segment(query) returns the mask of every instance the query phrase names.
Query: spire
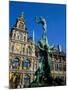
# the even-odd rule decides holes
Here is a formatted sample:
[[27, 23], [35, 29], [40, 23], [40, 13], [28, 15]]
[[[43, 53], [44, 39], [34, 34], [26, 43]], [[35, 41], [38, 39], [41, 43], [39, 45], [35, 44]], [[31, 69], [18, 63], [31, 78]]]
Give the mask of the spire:
[[23, 18], [24, 18], [24, 12], [22, 11], [19, 16], [18, 18], [19, 20]]
[[34, 37], [35, 39], [34, 34], [34, 29], [33, 31], [33, 41], [35, 44], [35, 40]]
[[24, 16], [24, 14], [23, 10], [20, 14], [19, 18], [23, 18]]
[[21, 12], [21, 17], [24, 17], [24, 12]]
[[58, 48], [59, 52], [62, 52], [62, 46], [60, 45], [58, 45]]

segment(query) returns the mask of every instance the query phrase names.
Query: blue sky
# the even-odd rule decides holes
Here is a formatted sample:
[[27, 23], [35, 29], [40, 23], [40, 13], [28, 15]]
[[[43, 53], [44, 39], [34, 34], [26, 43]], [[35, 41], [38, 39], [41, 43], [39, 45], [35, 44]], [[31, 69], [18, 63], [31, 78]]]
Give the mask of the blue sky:
[[36, 24], [34, 18], [36, 16], [38, 17], [42, 16], [46, 19], [47, 25], [47, 35], [49, 44], [51, 45], [53, 44], [58, 45], [58, 44], [62, 45], [63, 48], [66, 48], [66, 7], [65, 5], [55, 4], [49, 4], [35, 3], [19, 2], [14, 1], [10, 1], [9, 6], [9, 27], [11, 28], [13, 27], [15, 23], [17, 18], [21, 15], [21, 12], [24, 12], [24, 17], [26, 22], [26, 26], [28, 30], [30, 36], [32, 36], [32, 32], [34, 29], [35, 35], [35, 41], [36, 43], [41, 39], [43, 32], [41, 25]]

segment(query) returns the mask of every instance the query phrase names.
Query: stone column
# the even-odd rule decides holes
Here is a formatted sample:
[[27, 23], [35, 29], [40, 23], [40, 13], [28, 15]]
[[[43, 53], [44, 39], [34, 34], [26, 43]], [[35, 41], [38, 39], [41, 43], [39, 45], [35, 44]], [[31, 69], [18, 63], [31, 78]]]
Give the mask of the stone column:
[[34, 79], [33, 73], [31, 73], [31, 81], [30, 79], [31, 83]]
[[31, 71], [35, 71], [33, 70], [34, 66], [33, 64], [34, 64], [33, 58], [32, 57], [31, 64]]
[[21, 56], [20, 63], [20, 68], [18, 69], [22, 70], [22, 58]]
[[23, 81], [24, 83], [23, 78], [23, 74], [21, 74], [21, 88], [23, 88]]

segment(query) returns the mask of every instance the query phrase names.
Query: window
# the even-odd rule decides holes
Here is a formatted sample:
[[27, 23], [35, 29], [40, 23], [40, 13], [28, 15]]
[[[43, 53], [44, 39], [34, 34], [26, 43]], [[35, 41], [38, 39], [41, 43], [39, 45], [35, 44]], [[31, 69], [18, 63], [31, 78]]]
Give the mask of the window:
[[58, 64], [55, 64], [55, 70], [58, 71]]
[[66, 65], [63, 65], [63, 70], [66, 71]]
[[24, 41], [26, 41], [26, 36], [24, 36]]
[[25, 53], [25, 48], [23, 48], [23, 56]]
[[28, 48], [26, 48], [26, 55], [28, 55]]
[[58, 66], [58, 70], [61, 71], [62, 71], [62, 64], [59, 64]]
[[58, 71], [62, 71], [62, 64], [55, 64], [55, 70]]
[[27, 69], [29, 69], [30, 65], [30, 60], [26, 59], [22, 62], [22, 68]]
[[20, 33], [20, 40], [23, 40], [23, 35], [24, 34]]
[[17, 38], [18, 38], [19, 41], [19, 34]]
[[16, 35], [16, 39], [19, 40], [20, 38], [19, 32], [17, 30]]
[[29, 54], [32, 54], [32, 49], [29, 45], [28, 49], [29, 47]]
[[12, 69], [18, 69], [19, 67], [19, 59], [18, 58], [14, 58], [16, 59], [12, 60]]
[[54, 64], [55, 63], [51, 62], [50, 67], [51, 70], [54, 70]]
[[28, 87], [30, 83], [30, 77], [27, 75], [25, 75], [24, 78], [24, 87]]

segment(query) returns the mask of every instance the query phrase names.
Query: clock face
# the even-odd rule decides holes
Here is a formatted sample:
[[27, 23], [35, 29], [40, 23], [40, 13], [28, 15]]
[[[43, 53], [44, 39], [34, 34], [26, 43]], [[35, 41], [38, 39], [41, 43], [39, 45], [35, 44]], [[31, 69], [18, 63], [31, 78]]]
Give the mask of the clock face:
[[21, 44], [16, 43], [15, 45], [16, 51], [20, 51], [21, 47]]

